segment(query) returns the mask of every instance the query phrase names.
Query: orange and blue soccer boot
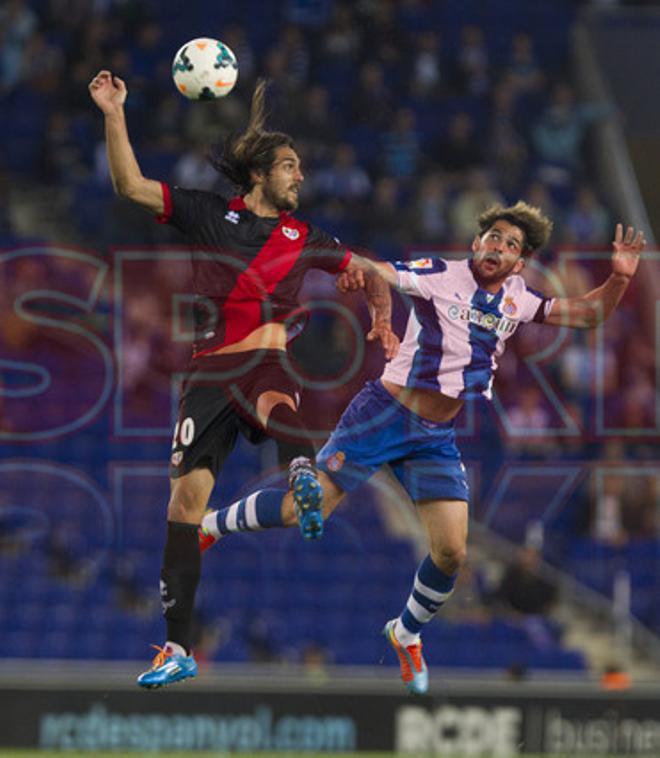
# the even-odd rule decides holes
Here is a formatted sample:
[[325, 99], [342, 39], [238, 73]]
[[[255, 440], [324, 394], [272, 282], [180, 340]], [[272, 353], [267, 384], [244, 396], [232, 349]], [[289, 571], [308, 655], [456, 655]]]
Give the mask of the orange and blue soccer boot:
[[163, 648], [152, 645], [158, 652], [152, 662], [152, 667], [137, 678], [137, 684], [142, 687], [150, 689], [156, 689], [197, 675], [198, 669], [197, 663], [192, 655], [187, 656], [174, 653], [167, 645]]
[[289, 485], [292, 493], [296, 515], [302, 535], [307, 540], [320, 538], [323, 533], [323, 514], [322, 510], [323, 496], [323, 490], [318, 480], [316, 472], [310, 460], [303, 456], [293, 459], [289, 466]]
[[401, 677], [407, 690], [413, 694], [425, 694], [428, 689], [428, 669], [422, 654], [422, 642], [405, 647], [395, 637], [394, 630], [396, 619], [392, 619], [386, 623], [382, 633], [396, 653], [399, 659], [401, 670]]

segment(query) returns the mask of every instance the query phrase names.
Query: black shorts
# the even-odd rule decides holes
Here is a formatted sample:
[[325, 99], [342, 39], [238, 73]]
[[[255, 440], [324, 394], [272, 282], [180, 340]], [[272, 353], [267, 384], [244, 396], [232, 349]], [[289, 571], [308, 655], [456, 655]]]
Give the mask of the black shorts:
[[257, 350], [231, 354], [207, 356], [192, 360], [182, 386], [178, 417], [173, 440], [169, 471], [172, 478], [177, 478], [197, 468], [208, 468], [216, 478], [224, 462], [235, 446], [239, 432], [253, 444], [258, 444], [268, 438], [256, 415], [256, 404], [260, 395], [267, 391], [278, 391], [289, 395], [298, 407], [301, 387], [287, 365], [287, 353], [279, 350]]

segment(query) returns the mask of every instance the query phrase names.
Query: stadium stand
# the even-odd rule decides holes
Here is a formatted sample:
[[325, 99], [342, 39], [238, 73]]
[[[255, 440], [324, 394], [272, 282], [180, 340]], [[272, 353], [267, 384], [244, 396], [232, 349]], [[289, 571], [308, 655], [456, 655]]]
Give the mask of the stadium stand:
[[[611, 115], [607, 105], [580, 101], [571, 84], [568, 50], [576, 3], [476, 2], [172, 3], [165, 20], [156, 2], [72, 3], [10, 1], [0, 11], [0, 106], [3, 112], [3, 139], [0, 143], [0, 245], [6, 252], [50, 237], [92, 251], [109, 264], [114, 246], [177, 245], [173, 235], [113, 199], [102, 147], [101, 123], [87, 97], [87, 82], [100, 67], [109, 67], [128, 81], [130, 132], [145, 175], [225, 190], [194, 157], [210, 139], [222, 138], [244, 116], [257, 72], [269, 74], [272, 122], [297, 136], [306, 172], [301, 214], [328, 227], [346, 242], [368, 246], [382, 259], [404, 258], [416, 251], [465, 251], [475, 211], [489, 198], [535, 197], [557, 221], [553, 239], [557, 258], [608, 243], [612, 220], [606, 193], [594, 183], [587, 147], [590, 125]], [[79, 429], [30, 438], [30, 414], [49, 430], [68, 424], [73, 389], [68, 381], [52, 384], [45, 399], [19, 404], [6, 392], [0, 410], [4, 434], [3, 458], [12, 460], [0, 487], [0, 632], [3, 657], [144, 659], [146, 645], [162, 636], [160, 612], [149, 598], [157, 583], [163, 537], [171, 375], [185, 365], [186, 345], [175, 344], [151, 321], [145, 362], [118, 366], [130, 416], [118, 418], [115, 390]], [[465, 459], [476, 468], [474, 518], [521, 545], [530, 522], [542, 519], [546, 535], [544, 560], [610, 598], [618, 570], [632, 576], [632, 614], [659, 635], [660, 547], [652, 514], [624, 524], [625, 491], [609, 498], [617, 533], [598, 531], [602, 510], [593, 473], [601, 464], [616, 469], [628, 461], [648, 461], [646, 507], [655, 510], [651, 445], [626, 438], [614, 459], [593, 431], [593, 343], [574, 336], [561, 356], [546, 365], [553, 392], [518, 393], [519, 386], [539, 386], [527, 357], [554, 338], [531, 327], [502, 365], [496, 412], [471, 407], [462, 434]], [[336, 514], [319, 544], [302, 543], [297, 532], [231, 536], [208, 556], [199, 606], [199, 639], [208, 660], [230, 661], [299, 659], [308, 645], [319, 645], [329, 662], [376, 665], [384, 655], [379, 629], [403, 604], [416, 556], [413, 541], [392, 535], [368, 486]], [[562, 643], [562, 628], [546, 619], [541, 637], [500, 609], [485, 592], [481, 620], [442, 619], [429, 630], [425, 643], [430, 665], [486, 669], [585, 670], [586, 656]], [[606, 331], [605, 422], [615, 429], [653, 424], [653, 360], [629, 336], [641, 319], [633, 291]], [[11, 298], [5, 298], [1, 336], [9, 361], [29, 361], [54, 375], [75, 377], [76, 408], [90, 409], [102, 392], [107, 370], [89, 344], [72, 348], [67, 335], [43, 341], [33, 327], [10, 320]], [[202, 33], [224, 38], [237, 52], [241, 72], [235, 94], [200, 111], [173, 92], [168, 63], [182, 41]], [[74, 305], [58, 315], [74, 319], [110, 349], [122, 316], [129, 326], [152, 306], [161, 315], [172, 286], [165, 269], [153, 268], [154, 305], [139, 285], [131, 295], [144, 300], [129, 313], [118, 313], [108, 289], [100, 291], [92, 314]], [[583, 472], [559, 504], [530, 495], [529, 482], [493, 511], [504, 467], [538, 462]], [[327, 320], [314, 315], [295, 355], [316, 376], [332, 376], [337, 356], [349, 357], [350, 348]], [[368, 351], [365, 366], [333, 399], [310, 392], [304, 411], [328, 430], [356, 388], [375, 373], [379, 356]], [[221, 503], [246, 490], [269, 457], [244, 445], [222, 477]], [[53, 276], [82, 292], [91, 277], [37, 263], [23, 266], [21, 281], [0, 272], [9, 294]], [[542, 287], [550, 273], [565, 286], [600, 276], [603, 264], [576, 263], [572, 278], [547, 255], [532, 273]], [[564, 412], [580, 432], [566, 441], [544, 435]], [[143, 336], [126, 328], [123, 359]], [[538, 433], [537, 446], [528, 434], [507, 433], [507, 423]], [[129, 432], [146, 421], [158, 434]], [[43, 316], [53, 304], [40, 301], [33, 306]], [[375, 592], [359, 591], [366, 576]], [[12, 389], [10, 371], [2, 386]]]

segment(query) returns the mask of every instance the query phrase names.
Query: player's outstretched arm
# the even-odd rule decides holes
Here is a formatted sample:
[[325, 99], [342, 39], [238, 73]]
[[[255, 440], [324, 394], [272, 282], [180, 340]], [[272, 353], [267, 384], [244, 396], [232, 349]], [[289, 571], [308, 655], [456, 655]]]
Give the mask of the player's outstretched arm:
[[580, 297], [572, 298], [558, 298], [543, 323], [552, 325], [579, 328], [594, 328], [607, 319], [618, 305], [638, 267], [640, 256], [646, 241], [642, 231], [635, 232], [634, 227], [628, 227], [624, 236], [623, 225], [619, 223], [616, 227], [612, 258], [612, 271], [605, 283]]
[[365, 288], [365, 273], [370, 271], [378, 274], [392, 287], [397, 287], [397, 280], [395, 268], [390, 264], [371, 260], [365, 257], [353, 253], [351, 261], [347, 267], [337, 278], [337, 287], [340, 291], [345, 292], [352, 291]]
[[392, 282], [388, 277], [392, 271], [392, 279], [396, 281], [393, 268], [389, 264], [373, 263], [365, 272], [365, 293], [372, 322], [372, 326], [366, 337], [367, 341], [379, 340], [382, 346], [385, 359], [389, 361], [397, 355], [400, 344], [399, 338], [392, 330], [391, 324], [392, 310], [392, 302], [390, 286]]
[[366, 338], [369, 341], [379, 340], [383, 348], [385, 359], [390, 360], [397, 355], [400, 342], [397, 336], [392, 330], [391, 326], [392, 304], [390, 286], [396, 285], [396, 275], [393, 267], [385, 263], [375, 262], [354, 253], [348, 267], [337, 277], [337, 287], [343, 292], [364, 289], [372, 322], [371, 328]]
[[105, 116], [106, 146], [111, 176], [115, 192], [141, 205], [156, 214], [161, 214], [165, 210], [161, 183], [148, 179], [143, 176], [136, 159], [128, 135], [124, 111], [124, 105], [127, 95], [126, 84], [119, 78], [113, 75], [108, 71], [104, 70], [99, 72], [89, 84], [91, 97]]

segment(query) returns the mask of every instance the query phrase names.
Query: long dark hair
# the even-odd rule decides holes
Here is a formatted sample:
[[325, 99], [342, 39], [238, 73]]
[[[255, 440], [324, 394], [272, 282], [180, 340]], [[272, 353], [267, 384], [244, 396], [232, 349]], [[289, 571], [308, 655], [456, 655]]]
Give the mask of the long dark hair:
[[274, 162], [276, 148], [283, 146], [294, 147], [292, 136], [284, 133], [267, 131], [265, 127], [266, 114], [265, 107], [266, 80], [259, 78], [252, 98], [249, 122], [245, 131], [233, 134], [223, 143], [218, 143], [212, 146], [209, 158], [210, 164], [243, 193], [249, 192], [254, 184], [252, 172], [268, 173]]

